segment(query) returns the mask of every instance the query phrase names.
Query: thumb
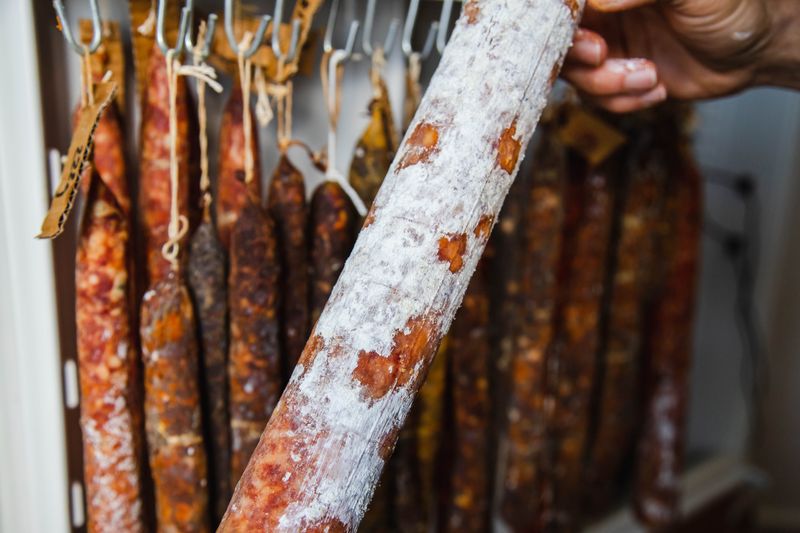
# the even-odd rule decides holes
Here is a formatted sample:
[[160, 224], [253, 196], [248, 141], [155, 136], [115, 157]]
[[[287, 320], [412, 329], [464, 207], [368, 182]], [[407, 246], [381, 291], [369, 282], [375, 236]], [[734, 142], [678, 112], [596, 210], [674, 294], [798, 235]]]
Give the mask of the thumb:
[[590, 7], [598, 11], [607, 12], [611, 12], [622, 11], [639, 7], [645, 5], [655, 3], [656, 0], [587, 0]]

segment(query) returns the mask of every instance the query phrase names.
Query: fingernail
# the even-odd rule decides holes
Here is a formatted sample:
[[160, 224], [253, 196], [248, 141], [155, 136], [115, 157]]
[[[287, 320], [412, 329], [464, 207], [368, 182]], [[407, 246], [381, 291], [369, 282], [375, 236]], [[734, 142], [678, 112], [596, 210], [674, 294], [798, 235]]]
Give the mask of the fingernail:
[[625, 75], [624, 86], [625, 90], [633, 91], [649, 89], [654, 87], [657, 82], [657, 75], [654, 69], [650, 68], [644, 68], [630, 72]]
[[667, 91], [665, 86], [661, 85], [642, 96], [643, 103], [648, 104], [654, 104], [662, 101], [667, 98]]
[[582, 58], [586, 58], [589, 59], [592, 65], [599, 65], [601, 61], [602, 51], [602, 46], [598, 42], [588, 39], [576, 41], [573, 47], [576, 54]]

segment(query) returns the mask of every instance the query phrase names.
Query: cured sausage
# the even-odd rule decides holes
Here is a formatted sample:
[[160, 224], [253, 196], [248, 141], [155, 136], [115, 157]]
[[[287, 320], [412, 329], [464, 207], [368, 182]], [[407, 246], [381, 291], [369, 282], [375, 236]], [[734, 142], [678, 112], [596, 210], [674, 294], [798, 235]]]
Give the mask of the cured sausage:
[[198, 383], [198, 364], [195, 322], [192, 304], [187, 290], [178, 274], [170, 272], [166, 277], [152, 285], [144, 296], [141, 313], [141, 337], [145, 376], [145, 422], [150, 466], [155, 487], [157, 527], [161, 531], [206, 532], [209, 528], [207, 468], [202, 430], [200, 398]]
[[226, 254], [217, 237], [215, 229], [210, 220], [205, 220], [197, 229], [191, 239], [188, 264], [188, 279], [197, 317], [202, 365], [202, 400], [204, 426], [208, 444], [210, 493], [213, 512], [217, 520], [221, 519], [230, 497], [230, 430], [228, 416], [227, 393], [228, 320], [227, 301]]
[[303, 177], [284, 154], [281, 159], [274, 173], [269, 190], [269, 211], [276, 225], [281, 262], [282, 312], [281, 337], [284, 360], [284, 372], [287, 377], [292, 372], [307, 339], [309, 323], [309, 276], [307, 222], [307, 210], [305, 198], [305, 186]]
[[635, 511], [645, 524], [656, 527], [672, 524], [678, 516], [679, 478], [682, 467], [691, 356], [692, 328], [697, 280], [701, 223], [701, 180], [687, 141], [670, 120], [659, 122], [658, 130], [671, 132], [673, 137], [663, 142], [668, 148], [668, 180], [662, 226], [664, 231], [658, 251], [663, 275], [652, 312], [652, 327], [648, 344], [649, 359], [646, 374], [646, 394], [643, 426], [638, 445], [634, 493]]
[[484, 259], [479, 265], [467, 290], [462, 307], [457, 314], [450, 331], [448, 357], [450, 389], [452, 411], [452, 450], [449, 458], [450, 474], [448, 493], [442, 518], [443, 530], [454, 532], [483, 532], [489, 528], [490, 474], [489, 441], [492, 409], [489, 380], [491, 366], [488, 328], [489, 322], [489, 292], [488, 281], [485, 271], [487, 267]]
[[560, 1], [507, 0], [503, 2], [482, 2], [459, 20], [443, 58], [395, 162], [386, 177], [342, 273], [233, 496], [219, 531], [353, 531], [357, 528], [422, 381], [462, 299], [497, 216], [551, 89], [551, 72], [557, 72], [579, 20], [584, 2], [577, 0], [571, 7]]
[[233, 229], [231, 248], [231, 268], [229, 276], [230, 346], [228, 369], [230, 397], [230, 418], [232, 443], [230, 475], [231, 486], [235, 486], [251, 455], [281, 393], [282, 377], [280, 372], [279, 343], [279, 266], [274, 224], [262, 207], [252, 200], [248, 199]]
[[128, 265], [129, 243], [128, 219], [105, 180], [96, 177], [85, 181], [92, 184], [87, 199], [86, 217], [80, 234], [76, 260], [76, 320], [81, 399], [81, 420], [84, 460], [84, 474], [89, 532], [144, 531], [141, 473], [141, 399], [138, 388], [139, 375], [135, 337], [131, 329]]
[[566, 178], [565, 150], [549, 129], [545, 129], [543, 138], [535, 153], [531, 187], [527, 197], [527, 206], [523, 215], [520, 247], [523, 251], [519, 256], [519, 266], [518, 329], [513, 336], [513, 346], [509, 369], [507, 405], [505, 415], [505, 439], [500, 500], [500, 510], [503, 521], [510, 530], [522, 532], [534, 529], [539, 519], [541, 479], [546, 449], [545, 420], [543, 414], [545, 403], [546, 354], [553, 339], [554, 313], [556, 303], [558, 267], [560, 255], [564, 214], [564, 190]]
[[249, 184], [245, 184], [245, 139], [243, 119], [243, 99], [241, 85], [237, 82], [224, 108], [219, 141], [220, 150], [219, 163], [218, 186], [216, 198], [217, 225], [220, 240], [227, 251], [230, 247], [230, 236], [234, 225], [245, 204], [250, 196], [257, 198], [261, 198], [259, 150], [256, 121], [251, 121], [251, 144], [250, 149], [253, 155], [253, 179]]
[[[169, 92], [165, 58], [154, 42], [148, 67], [148, 81], [142, 115], [139, 189], [141, 213], [140, 220], [143, 229], [148, 279], [151, 286], [171, 272], [171, 264], [162, 256], [162, 247], [167, 240], [167, 232], [170, 216], [170, 165]], [[189, 177], [195, 136], [191, 136], [191, 123], [187, 85], [184, 77], [178, 75], [176, 103], [178, 121], [177, 142], [177, 157], [179, 173], [179, 213], [196, 211], [190, 199]]]
[[328, 299], [334, 285], [354, 244], [354, 225], [356, 214], [351, 201], [340, 185], [332, 181], [326, 181], [315, 190], [311, 202], [311, 229], [312, 233], [311, 252], [311, 324], [316, 323]]
[[625, 460], [632, 453], [640, 403], [641, 359], [647, 326], [646, 311], [650, 298], [655, 244], [666, 170], [663, 150], [654, 144], [652, 135], [637, 127], [634, 143], [626, 153], [627, 164], [623, 175], [625, 183], [620, 188], [620, 207], [613, 254], [613, 270], [610, 282], [604, 346], [601, 353], [598, 377], [598, 392], [592, 444], [586, 463], [585, 507], [589, 513], [598, 514], [605, 512], [619, 491], [615, 486], [620, 477]]
[[547, 367], [545, 409], [547, 436], [552, 456], [546, 458], [547, 469], [543, 486], [542, 519], [546, 527], [574, 529], [582, 498], [583, 460], [587, 446], [603, 298], [611, 233], [613, 209], [612, 182], [616, 161], [611, 159], [598, 168], [587, 168], [584, 162], [573, 157], [570, 162], [570, 178], [566, 189], [565, 216], [561, 255], [555, 337], [545, 354]]
[[393, 116], [388, 96], [388, 91], [383, 80], [378, 77], [374, 81], [376, 94], [369, 105], [370, 115], [370, 123], [357, 144], [351, 166], [349, 177], [350, 182], [367, 207], [371, 205], [378, 191], [391, 164], [398, 146], [397, 134], [394, 127]]

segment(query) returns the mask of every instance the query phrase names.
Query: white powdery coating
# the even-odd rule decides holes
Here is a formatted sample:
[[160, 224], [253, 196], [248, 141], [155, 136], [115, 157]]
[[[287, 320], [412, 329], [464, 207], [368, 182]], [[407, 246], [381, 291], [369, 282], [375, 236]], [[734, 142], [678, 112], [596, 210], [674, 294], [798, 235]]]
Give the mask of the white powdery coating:
[[[302, 469], [292, 473], [292, 482], [302, 475], [300, 495], [280, 516], [278, 531], [298, 531], [334, 518], [352, 530], [359, 524], [384, 464], [379, 454], [382, 439], [404, 421], [413, 399], [410, 387], [424, 370], [425, 362], [419, 362], [408, 385], [395, 387], [375, 401], [353, 377], [360, 351], [389, 355], [398, 332], [403, 332], [410, 319], [425, 320], [438, 335], [448, 329], [485, 245], [486, 235], [476, 235], [475, 228], [486, 215], [495, 220], [513, 179], [497, 162], [497, 145], [504, 131], [514, 124], [523, 154], [549, 94], [553, 69], [561, 62], [572, 40], [575, 24], [572, 12], [562, 0], [477, 0], [478, 13], [474, 25], [462, 16], [409, 131], [424, 122], [438, 128], [438, 147], [428, 160], [397, 170], [407, 147], [402, 145], [375, 202], [373, 222], [363, 229], [314, 331], [324, 346], [306, 368], [297, 368], [281, 401], [296, 417], [299, 427], [290, 440], [311, 445]], [[439, 239], [449, 235], [466, 235], [467, 243], [463, 268], [452, 274], [449, 263], [438, 259]], [[246, 497], [237, 493], [228, 512], [232, 515], [247, 511]], [[263, 439], [286, 439], [269, 425]]]

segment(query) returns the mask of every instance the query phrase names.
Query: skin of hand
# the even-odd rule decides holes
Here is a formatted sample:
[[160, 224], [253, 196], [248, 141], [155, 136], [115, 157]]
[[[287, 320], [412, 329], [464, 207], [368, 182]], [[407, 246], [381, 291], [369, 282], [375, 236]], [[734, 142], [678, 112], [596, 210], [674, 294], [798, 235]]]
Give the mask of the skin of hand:
[[754, 85], [777, 85], [800, 88], [800, 0], [589, 0], [581, 27], [577, 32], [562, 73], [563, 77], [577, 87], [589, 101], [614, 112], [630, 112], [651, 106], [669, 97], [680, 99], [701, 99], [727, 95]]

